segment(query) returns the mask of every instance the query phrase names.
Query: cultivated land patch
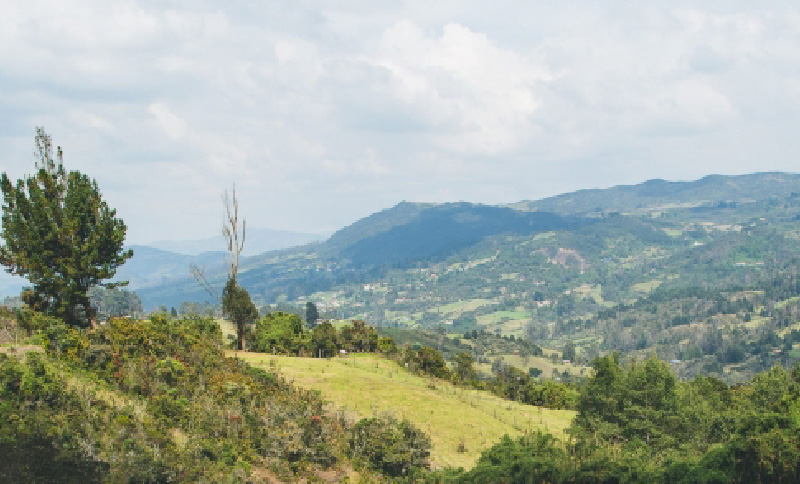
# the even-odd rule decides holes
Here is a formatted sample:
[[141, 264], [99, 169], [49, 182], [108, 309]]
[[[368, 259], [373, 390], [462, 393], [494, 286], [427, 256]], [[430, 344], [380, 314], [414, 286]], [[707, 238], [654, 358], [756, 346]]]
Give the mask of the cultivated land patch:
[[663, 282], [660, 280], [652, 280], [638, 283], [631, 286], [631, 290], [639, 292], [647, 293], [658, 287]]
[[[278, 356], [257, 353], [229, 352], [229, 356], [241, 358], [255, 366], [275, 370], [300, 387], [319, 391], [331, 404], [331, 412], [342, 412], [353, 418], [369, 417], [387, 412], [401, 418], [407, 418], [431, 437], [433, 446], [431, 456], [432, 463], [437, 467], [450, 466], [471, 468], [482, 452], [497, 442], [506, 434], [514, 436], [537, 429], [549, 432], [560, 438], [564, 438], [564, 431], [574, 418], [575, 412], [566, 410], [553, 410], [507, 401], [489, 393], [457, 387], [445, 381], [421, 377], [410, 373], [393, 361], [374, 355], [352, 355], [346, 358], [319, 359]], [[459, 446], [463, 441], [466, 450], [459, 453]]]
[[[565, 371], [574, 376], [581, 376], [588, 377], [591, 373], [591, 368], [570, 363], [553, 362], [552, 358], [531, 356], [526, 357], [514, 354], [502, 354], [500, 355], [492, 355], [486, 357], [491, 361], [500, 358], [504, 363], [528, 372], [530, 368], [537, 368], [542, 370], [542, 375], [546, 378], [551, 378], [554, 376], [553, 369], [560, 375]], [[492, 376], [491, 363], [480, 363], [474, 365], [476, 370], [488, 376]]]
[[451, 303], [431, 309], [431, 311], [443, 314], [449, 314], [455, 316], [460, 316], [463, 312], [472, 311], [480, 307], [491, 304], [493, 300], [487, 299], [471, 299], [468, 300]]

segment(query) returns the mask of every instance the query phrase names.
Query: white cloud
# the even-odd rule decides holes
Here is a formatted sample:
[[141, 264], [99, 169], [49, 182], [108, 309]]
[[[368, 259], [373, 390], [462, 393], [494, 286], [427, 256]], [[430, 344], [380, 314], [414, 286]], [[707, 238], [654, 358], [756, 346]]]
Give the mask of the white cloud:
[[402, 20], [384, 32], [381, 41], [381, 49], [371, 61], [376, 65], [386, 68], [392, 76], [388, 83], [388, 92], [407, 105], [414, 106], [432, 129], [433, 138], [446, 149], [463, 153], [500, 154], [516, 148], [527, 138], [538, 103], [535, 85], [550, 78], [545, 69], [530, 57], [498, 48], [485, 35], [455, 23], [444, 25], [440, 37], [426, 36], [421, 27], [408, 20]]
[[174, 140], [181, 138], [186, 134], [187, 130], [186, 122], [180, 117], [173, 113], [164, 103], [158, 102], [153, 102], [148, 107], [148, 112], [153, 115], [160, 126], [167, 135]]
[[43, 124], [65, 148], [67, 165], [93, 175], [129, 225], [132, 240], [200, 237], [218, 232], [219, 193], [235, 180], [250, 224], [300, 230], [332, 230], [401, 200], [511, 201], [591, 186], [631, 183], [655, 177], [684, 179], [713, 172], [731, 173], [773, 169], [796, 170], [796, 130], [800, 119], [800, 14], [792, 4], [763, 7], [743, 2], [554, 3], [485, 2], [365, 2], [237, 4], [206, 0], [189, 4], [126, 0], [0, 1], [0, 169], [16, 176], [30, 171], [33, 126]]

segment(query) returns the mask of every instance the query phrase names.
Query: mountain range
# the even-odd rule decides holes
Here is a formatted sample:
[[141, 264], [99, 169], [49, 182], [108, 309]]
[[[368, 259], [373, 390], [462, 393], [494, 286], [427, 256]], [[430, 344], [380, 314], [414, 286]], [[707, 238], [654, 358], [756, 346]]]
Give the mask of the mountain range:
[[[583, 233], [590, 237], [599, 237], [604, 233], [622, 230], [637, 231], [644, 237], [664, 238], [664, 219], [653, 219], [651, 215], [672, 210], [696, 212], [720, 209], [719, 215], [725, 215], [723, 207], [732, 207], [761, 200], [778, 199], [800, 192], [800, 175], [783, 173], [760, 173], [735, 176], [711, 175], [689, 183], [652, 180], [636, 185], [579, 191], [535, 201], [525, 201], [503, 206], [493, 206], [462, 202], [437, 204], [404, 202], [364, 218], [336, 232], [326, 241], [306, 246], [269, 252], [249, 257], [243, 261], [241, 279], [261, 303], [275, 302], [278, 298], [291, 299], [342, 284], [380, 280], [389, 270], [423, 266], [447, 259], [492, 237], [503, 236], [529, 236], [544, 232], [561, 231], [572, 234]], [[180, 297], [202, 297], [203, 291], [190, 281], [151, 287], [141, 293], [147, 306], [180, 304]], [[222, 267], [213, 265], [221, 270], [208, 273], [217, 285], [225, 283]], [[617, 213], [626, 215], [625, 222], [610, 220]]]
[[[654, 353], [673, 364], [680, 377], [711, 374], [730, 382], [741, 382], [774, 364], [789, 365], [800, 357], [800, 206], [800, 174], [758, 173], [733, 176], [712, 175], [692, 182], [649, 181], [636, 185], [578, 191], [540, 200], [501, 205], [403, 202], [345, 226], [326, 240], [252, 255], [241, 259], [238, 280], [262, 310], [277, 308], [301, 313], [306, 302], [315, 302], [323, 318], [361, 319], [381, 328], [413, 328], [463, 335], [484, 332], [523, 338], [549, 348], [562, 348], [586, 365], [598, 354], [616, 350], [626, 357], [643, 357]], [[190, 263], [202, 268], [209, 283], [219, 293], [227, 278], [224, 251], [183, 254], [137, 245], [134, 257], [119, 270], [118, 279], [129, 280], [147, 308], [180, 307], [182, 302], [216, 302], [189, 274]]]

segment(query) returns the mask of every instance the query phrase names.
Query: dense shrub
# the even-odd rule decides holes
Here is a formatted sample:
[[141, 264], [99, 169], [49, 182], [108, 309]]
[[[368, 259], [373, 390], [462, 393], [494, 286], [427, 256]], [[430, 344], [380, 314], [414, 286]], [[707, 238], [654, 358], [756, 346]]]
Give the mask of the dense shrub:
[[316, 477], [316, 472], [338, 466], [345, 457], [347, 435], [344, 428], [325, 414], [324, 403], [316, 394], [291, 387], [278, 376], [225, 356], [220, 329], [211, 318], [189, 317], [177, 319], [161, 314], [142, 321], [117, 318], [94, 330], [76, 330], [60, 324], [49, 325], [40, 336], [47, 354], [30, 353], [24, 360], [0, 356], [0, 482], [66, 482], [74, 475], [77, 482], [246, 482], [257, 469], [267, 469], [287, 482]]
[[391, 476], [406, 476], [429, 467], [428, 457], [431, 445], [430, 440], [424, 433], [415, 427], [408, 420], [399, 420], [390, 416], [385, 416], [360, 420], [351, 430], [348, 439], [351, 457], [363, 461], [370, 467]]

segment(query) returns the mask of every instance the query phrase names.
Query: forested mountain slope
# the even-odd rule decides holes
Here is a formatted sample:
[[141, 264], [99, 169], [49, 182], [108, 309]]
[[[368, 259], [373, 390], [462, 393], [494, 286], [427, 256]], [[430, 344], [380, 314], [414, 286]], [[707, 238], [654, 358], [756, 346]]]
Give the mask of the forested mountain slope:
[[709, 175], [695, 181], [668, 181], [660, 179], [654, 179], [635, 185], [621, 185], [606, 189], [587, 189], [555, 196], [536, 201], [524, 201], [509, 205], [515, 208], [525, 210], [539, 210], [565, 214], [574, 214], [596, 212], [634, 212], [672, 205], [685, 206], [713, 205], [719, 202], [747, 202], [772, 198], [782, 198], [797, 192], [800, 185], [800, 174], [777, 173], [759, 173], [733, 176], [717, 175]]
[[[317, 303], [324, 317], [362, 319], [379, 326], [439, 328], [453, 335], [479, 330], [527, 338], [546, 347], [576, 346], [575, 356], [585, 364], [596, 354], [615, 349], [631, 356], [655, 353], [673, 363], [681, 376], [712, 372], [729, 381], [741, 381], [775, 363], [790, 364], [798, 357], [800, 297], [794, 274], [800, 272], [800, 176], [792, 174], [766, 173], [737, 176], [710, 176], [694, 182], [651, 181], [635, 186], [577, 192], [539, 201], [524, 208], [551, 209], [556, 213], [461, 203], [432, 205], [405, 203], [368, 217], [338, 232], [326, 243], [264, 254], [244, 260], [239, 278], [259, 304], [302, 307], [308, 300]], [[140, 290], [146, 305], [178, 306], [181, 301], [205, 296], [194, 281]], [[224, 272], [210, 275], [219, 288], [224, 282]]]

